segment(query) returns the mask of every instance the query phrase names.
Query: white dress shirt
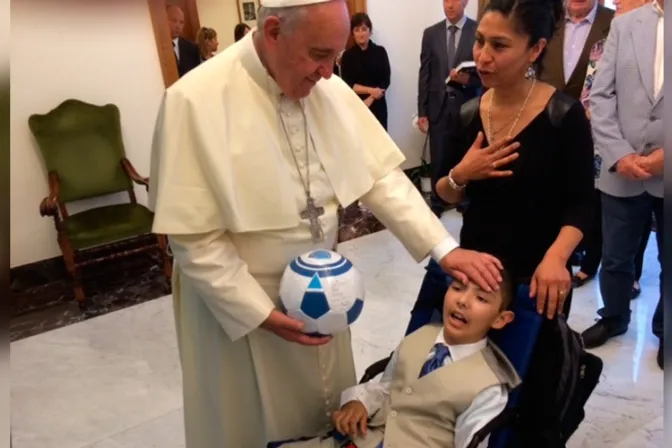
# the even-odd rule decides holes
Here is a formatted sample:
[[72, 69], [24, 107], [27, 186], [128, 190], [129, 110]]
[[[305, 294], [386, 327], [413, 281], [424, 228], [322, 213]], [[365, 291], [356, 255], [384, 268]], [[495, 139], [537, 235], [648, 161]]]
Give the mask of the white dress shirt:
[[596, 18], [598, 2], [595, 2], [595, 4], [587, 16], [579, 22], [573, 22], [567, 13], [565, 17], [564, 31], [563, 53], [564, 67], [563, 65], [565, 83], [568, 83], [577, 65], [582, 53], [592, 27]]
[[[457, 417], [455, 428], [454, 444], [455, 448], [463, 448], [467, 447], [474, 435], [497, 416], [505, 409], [508, 399], [508, 390], [505, 386], [496, 385], [485, 389], [479, 393], [466, 411]], [[341, 396], [341, 406], [351, 401], [359, 401], [366, 407], [369, 417], [382, 407], [389, 393], [397, 362], [398, 348], [393, 354], [379, 382], [371, 381], [346, 389]], [[444, 365], [461, 360], [485, 348], [487, 344], [487, 338], [473, 344], [455, 345], [450, 345], [445, 342], [443, 331], [440, 331], [435, 342], [446, 345], [450, 351], [450, 356], [446, 358]], [[487, 448], [489, 437], [480, 443], [478, 448]], [[434, 348], [428, 353], [427, 360], [434, 355]]]
[[173, 42], [174, 52], [178, 61], [180, 60], [179, 43], [179, 37], [175, 38], [174, 37]]
[[654, 68], [654, 97], [657, 97], [661, 91], [664, 84], [664, 13], [657, 0], [653, 2], [653, 7], [657, 12], [659, 16], [657, 27], [657, 32]]

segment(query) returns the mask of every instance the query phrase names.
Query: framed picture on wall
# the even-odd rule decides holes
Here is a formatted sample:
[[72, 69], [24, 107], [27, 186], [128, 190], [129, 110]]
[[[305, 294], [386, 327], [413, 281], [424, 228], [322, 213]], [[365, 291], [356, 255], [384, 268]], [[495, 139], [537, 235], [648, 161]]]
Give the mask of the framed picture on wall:
[[241, 23], [245, 23], [252, 28], [256, 27], [257, 23], [257, 17], [259, 6], [259, 0], [234, 0], [237, 2], [239, 19]]

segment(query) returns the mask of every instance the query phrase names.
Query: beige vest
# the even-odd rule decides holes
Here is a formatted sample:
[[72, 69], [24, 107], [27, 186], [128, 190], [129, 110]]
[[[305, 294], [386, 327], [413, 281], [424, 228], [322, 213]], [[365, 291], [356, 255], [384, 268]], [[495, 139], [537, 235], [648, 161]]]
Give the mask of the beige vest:
[[512, 389], [521, 382], [515, 369], [501, 351], [492, 342], [484, 349], [468, 357], [440, 368], [421, 378], [419, 374], [436, 340], [442, 325], [427, 325], [406, 337], [400, 345], [397, 364], [390, 390], [390, 394], [383, 406], [373, 417], [369, 425], [370, 429], [365, 438], [354, 441], [358, 448], [376, 448], [384, 438], [384, 448], [444, 448], [453, 446], [454, 429], [457, 416], [466, 411], [478, 394], [488, 387], [500, 384]]

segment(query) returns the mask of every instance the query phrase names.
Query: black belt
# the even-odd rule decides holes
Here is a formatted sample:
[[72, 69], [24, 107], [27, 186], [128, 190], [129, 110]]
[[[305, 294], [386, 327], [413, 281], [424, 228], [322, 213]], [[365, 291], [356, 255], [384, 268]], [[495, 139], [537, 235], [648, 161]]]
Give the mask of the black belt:
[[449, 98], [453, 99], [457, 97], [458, 95], [458, 91], [455, 87], [448, 85], [446, 87], [446, 96]]

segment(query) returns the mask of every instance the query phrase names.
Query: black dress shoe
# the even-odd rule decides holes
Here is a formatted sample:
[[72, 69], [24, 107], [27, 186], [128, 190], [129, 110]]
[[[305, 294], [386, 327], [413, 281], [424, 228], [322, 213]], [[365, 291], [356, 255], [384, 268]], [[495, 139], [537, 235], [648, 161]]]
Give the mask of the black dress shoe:
[[627, 330], [627, 326], [608, 319], [602, 318], [595, 324], [587, 329], [581, 334], [585, 347], [589, 349], [595, 348], [603, 345], [611, 338], [624, 334]]
[[664, 341], [661, 337], [657, 354], [657, 363], [660, 368], [664, 370]]

